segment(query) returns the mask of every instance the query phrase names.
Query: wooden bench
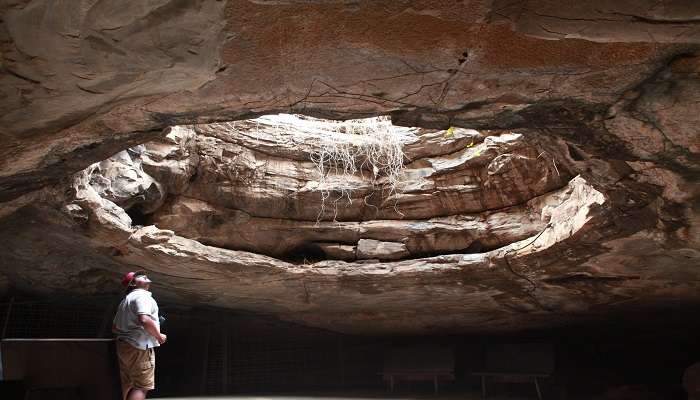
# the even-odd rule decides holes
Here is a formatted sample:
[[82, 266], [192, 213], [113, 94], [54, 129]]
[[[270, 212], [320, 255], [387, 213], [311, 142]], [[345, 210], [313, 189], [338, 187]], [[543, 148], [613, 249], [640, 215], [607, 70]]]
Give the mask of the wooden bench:
[[440, 380], [444, 381], [449, 380], [454, 380], [454, 373], [442, 371], [396, 371], [398, 372], [383, 373], [384, 379], [388, 381], [389, 383], [390, 392], [394, 393], [395, 384], [398, 380], [415, 381], [432, 381], [436, 395], [439, 391], [439, 384]]
[[439, 393], [440, 381], [454, 381], [454, 356], [451, 348], [442, 346], [402, 346], [386, 349], [384, 356], [384, 367], [381, 374], [384, 380], [388, 382], [389, 390], [394, 392], [397, 381], [432, 381], [435, 394]]
[[482, 397], [487, 399], [487, 384], [490, 378], [492, 382], [507, 382], [530, 383], [534, 384], [538, 399], [543, 400], [541, 380], [552, 375], [554, 368], [554, 354], [553, 347], [546, 343], [525, 343], [523, 344], [508, 344], [494, 345], [487, 348], [484, 368], [480, 371], [472, 372], [472, 375], [481, 377]]

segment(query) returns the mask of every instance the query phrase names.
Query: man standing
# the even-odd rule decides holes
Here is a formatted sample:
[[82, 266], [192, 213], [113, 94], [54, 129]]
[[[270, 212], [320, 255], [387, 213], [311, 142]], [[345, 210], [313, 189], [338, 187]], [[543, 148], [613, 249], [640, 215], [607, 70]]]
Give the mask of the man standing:
[[146, 275], [144, 271], [128, 272], [122, 280], [122, 285], [127, 287], [126, 295], [118, 307], [113, 324], [113, 331], [117, 337], [116, 345], [119, 362], [123, 397], [126, 400], [145, 400], [148, 391], [155, 388], [154, 372], [155, 368], [155, 357], [154, 348], [166, 342], [166, 336], [160, 332], [158, 306], [149, 290], [151, 281]]

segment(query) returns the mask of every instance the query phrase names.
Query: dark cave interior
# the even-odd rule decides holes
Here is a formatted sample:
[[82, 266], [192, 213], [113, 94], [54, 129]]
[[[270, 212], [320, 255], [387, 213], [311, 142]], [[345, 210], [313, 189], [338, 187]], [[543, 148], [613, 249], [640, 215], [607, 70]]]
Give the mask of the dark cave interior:
[[[340, 394], [434, 396], [433, 381], [397, 380], [394, 394], [387, 393], [387, 382], [381, 378], [392, 355], [399, 354], [420, 369], [421, 355], [412, 358], [411, 354], [445, 352], [454, 368], [454, 378], [440, 382], [440, 396], [480, 392], [481, 380], [475, 373], [487, 369], [493, 354], [508, 353], [500, 363], [502, 368], [525, 371], [541, 368], [551, 371], [540, 383], [544, 398], [571, 399], [603, 398], [620, 399], [683, 399], [682, 379], [684, 370], [700, 357], [700, 343], [697, 339], [697, 324], [693, 324], [686, 318], [699, 310], [662, 309], [637, 315], [609, 316], [596, 322], [542, 331], [528, 331], [501, 333], [448, 333], [418, 336], [365, 336], [347, 335], [291, 324], [261, 315], [243, 314], [215, 308], [186, 308], [181, 305], [165, 303], [160, 308], [166, 319], [162, 328], [169, 336], [168, 344], [158, 349], [157, 389], [151, 397], [196, 395], [310, 393]], [[109, 327], [118, 299], [101, 297], [88, 299], [52, 299], [17, 295], [3, 299], [0, 314], [5, 338], [111, 338]], [[489, 393], [496, 396], [536, 399], [536, 391], [528, 381], [502, 381], [489, 381]], [[88, 375], [97, 368], [82, 371]]]

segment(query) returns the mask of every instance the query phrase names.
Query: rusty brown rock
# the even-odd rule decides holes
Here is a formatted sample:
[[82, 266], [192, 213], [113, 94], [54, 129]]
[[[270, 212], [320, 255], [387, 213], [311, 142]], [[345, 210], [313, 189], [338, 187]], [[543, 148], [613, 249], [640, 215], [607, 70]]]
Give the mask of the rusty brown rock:
[[[21, 1], [0, 5], [0, 239], [0, 277], [25, 290], [47, 295], [112, 292], [118, 274], [139, 263], [155, 275], [166, 298], [270, 314], [306, 324], [349, 332], [419, 332], [527, 329], [643, 312], [654, 307], [699, 304], [700, 228], [697, 208], [699, 63], [697, 2], [687, 0], [620, 2], [606, 1], [399, 1], [391, 2], [283, 1], [104, 1], [82, 6], [49, 0]], [[279, 111], [343, 119], [385, 114], [417, 135], [406, 144], [405, 186], [385, 196], [359, 175], [342, 182], [354, 189], [353, 203], [322, 213], [317, 228], [319, 188], [307, 160], [310, 147], [301, 131], [281, 145], [265, 136], [226, 136], [215, 130], [196, 137], [187, 130], [168, 130], [175, 125], [240, 120]], [[412, 259], [384, 262], [355, 260], [359, 240], [401, 243]], [[304, 264], [274, 257], [311, 243], [326, 260]], [[254, 224], [272, 229], [279, 246], [264, 243]], [[80, 289], [71, 284], [78, 275], [85, 284]]]
[[[662, 8], [626, 4], [618, 7], [602, 0], [591, 3], [534, 1], [517, 3], [528, 12], [504, 10], [501, 2], [474, 0], [452, 4], [436, 1], [380, 3], [374, 2], [273, 3], [242, 0], [175, 2], [106, 1], [77, 9], [68, 3], [55, 4], [52, 0], [10, 3], [2, 8], [2, 58], [0, 125], [4, 139], [0, 149], [0, 200], [8, 201], [54, 182], [124, 149], [160, 136], [163, 129], [174, 124], [239, 119], [266, 112], [293, 111], [340, 118], [387, 113], [421, 122], [414, 125], [449, 125], [449, 121], [479, 120], [479, 126], [504, 127], [527, 120], [534, 108], [565, 104], [598, 113], [628, 89], [644, 81], [672, 57], [694, 51], [692, 47], [663, 42], [694, 43], [697, 22], [693, 7], [685, 0], [677, 0]], [[556, 11], [554, 20], [569, 30], [594, 32], [586, 38], [614, 44], [580, 40], [543, 40], [526, 35], [542, 36], [522, 24], [537, 12]], [[600, 19], [566, 20], [571, 13], [578, 15], [600, 14], [614, 21], [602, 25]], [[503, 24], [496, 17], [503, 14], [515, 22]], [[620, 31], [596, 29], [613, 23]]]

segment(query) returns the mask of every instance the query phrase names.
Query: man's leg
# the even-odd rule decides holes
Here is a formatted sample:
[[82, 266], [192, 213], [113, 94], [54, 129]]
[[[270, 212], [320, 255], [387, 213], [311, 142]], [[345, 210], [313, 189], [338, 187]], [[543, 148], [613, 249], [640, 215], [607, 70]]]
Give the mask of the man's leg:
[[146, 399], [146, 397], [148, 390], [140, 389], [131, 389], [127, 397], [127, 400], [142, 400]]
[[122, 399], [127, 400], [133, 386], [129, 375], [129, 371], [134, 363], [136, 354], [131, 346], [122, 341], [117, 340], [117, 352], [119, 363]]
[[139, 354], [138, 362], [137, 362], [131, 375], [136, 387], [132, 388], [126, 399], [129, 400], [145, 400], [148, 392], [154, 388], [155, 354], [154, 349], [151, 348], [146, 350], [138, 350]]
[[122, 380], [122, 385], [124, 400], [142, 400], [146, 398], [148, 391], [154, 388], [155, 355], [153, 349], [144, 350], [138, 349], [126, 343], [119, 342], [118, 352], [120, 363], [120, 369]]

